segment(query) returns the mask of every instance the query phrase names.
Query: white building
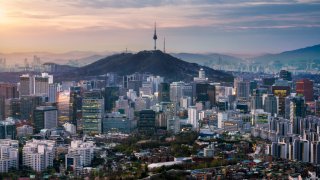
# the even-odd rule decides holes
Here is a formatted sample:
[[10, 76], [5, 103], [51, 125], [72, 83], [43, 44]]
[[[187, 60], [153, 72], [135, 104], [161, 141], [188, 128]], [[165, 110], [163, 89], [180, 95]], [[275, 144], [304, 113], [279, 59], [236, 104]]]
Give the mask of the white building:
[[64, 129], [68, 132], [72, 134], [76, 134], [76, 126], [75, 125], [68, 122], [64, 124], [63, 125]]
[[228, 112], [219, 112], [218, 115], [218, 126], [217, 124], [218, 128], [222, 128], [220, 129], [224, 128], [224, 122], [227, 121], [229, 116], [228, 117]]
[[208, 78], [206, 78], [205, 72], [203, 68], [202, 67], [199, 71], [198, 77], [194, 77], [194, 81], [197, 82], [204, 82], [208, 81]]
[[214, 144], [210, 144], [208, 147], [204, 148], [204, 157], [214, 157]]
[[192, 124], [194, 129], [197, 129], [199, 127], [199, 123], [198, 121], [199, 119], [198, 112], [195, 106], [190, 106], [188, 109], [188, 113], [189, 123]]
[[179, 82], [172, 82], [170, 85], [170, 100], [174, 102], [179, 102], [181, 97], [183, 96], [183, 88], [185, 84], [185, 83], [181, 81]]
[[71, 144], [68, 150], [68, 155], [67, 153], [66, 157], [71, 157], [79, 155], [80, 159], [80, 162], [82, 166], [90, 166], [91, 164], [91, 162], [94, 156], [94, 149], [95, 147], [94, 142], [90, 141], [85, 142], [81, 140], [75, 140], [71, 141]]
[[25, 146], [23, 148], [23, 165], [31, 167], [35, 171], [39, 172], [43, 171], [50, 166], [53, 166], [53, 160], [55, 156], [55, 154], [56, 142], [51, 140], [38, 140], [32, 139], [34, 140], [27, 141]]
[[180, 100], [180, 107], [186, 109], [188, 109], [189, 105], [190, 107], [192, 102], [190, 101], [192, 101], [191, 97], [182, 97]]
[[18, 169], [19, 165], [19, 161], [18, 146], [18, 141], [16, 140], [1, 139], [0, 142], [0, 173], [4, 173], [9, 171], [8, 170], [13, 168]]
[[33, 127], [29, 125], [24, 125], [20, 127], [15, 128], [17, 129], [17, 136], [20, 137], [33, 135]]
[[157, 92], [159, 91], [159, 87], [160, 83], [164, 82], [164, 78], [160, 76], [149, 76], [148, 78], [147, 76], [147, 81], [152, 83], [153, 91], [153, 92]]

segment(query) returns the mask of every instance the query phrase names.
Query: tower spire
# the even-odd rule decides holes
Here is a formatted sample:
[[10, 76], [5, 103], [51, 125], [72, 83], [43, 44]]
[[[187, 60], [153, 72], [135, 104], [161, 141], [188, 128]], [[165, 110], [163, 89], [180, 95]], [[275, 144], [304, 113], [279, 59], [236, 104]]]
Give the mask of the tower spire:
[[156, 50], [156, 42], [157, 38], [156, 27], [156, 21], [155, 23], [154, 30], [154, 34], [153, 38], [154, 42], [154, 50]]

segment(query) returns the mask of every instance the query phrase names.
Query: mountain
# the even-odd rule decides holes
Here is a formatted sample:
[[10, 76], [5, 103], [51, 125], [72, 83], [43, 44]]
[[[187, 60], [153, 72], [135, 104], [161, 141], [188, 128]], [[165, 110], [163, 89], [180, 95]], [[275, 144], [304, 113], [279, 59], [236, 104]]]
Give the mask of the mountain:
[[125, 53], [113, 55], [97, 61], [89, 65], [80, 68], [76, 71], [73, 71], [63, 74], [63, 78], [82, 78], [90, 76], [97, 76], [105, 74], [110, 72], [114, 72], [120, 75], [125, 75], [132, 74], [136, 72], [145, 73], [150, 73], [154, 75], [159, 75], [165, 77], [166, 81], [192, 80], [194, 76], [198, 76], [198, 72], [200, 68], [204, 69], [207, 75], [210, 80], [219, 81], [233, 81], [233, 76], [224, 72], [215, 70], [204, 66], [201, 66], [195, 63], [190, 63], [179, 59], [170, 55], [157, 50], [158, 51], [142, 51], [135, 54], [131, 53]]
[[32, 64], [35, 57], [40, 58], [41, 62], [41, 63], [52, 62], [53, 62], [61, 64], [65, 64], [79, 67], [80, 66], [86, 65], [91, 63], [98, 59], [100, 59], [108, 55], [114, 54], [114, 52], [104, 51], [104, 52], [82, 51], [72, 51], [63, 53], [39, 52], [26, 52], [4, 53], [0, 53], [0, 58], [6, 58], [7, 62], [7, 65], [12, 66], [16, 64], [20, 65], [24, 65], [26, 59], [29, 64]]
[[320, 65], [320, 44], [304, 48], [284, 52], [277, 54], [269, 54], [253, 58], [254, 59], [254, 63], [259, 64], [275, 64], [280, 66], [283, 65], [289, 65], [298, 67], [303, 68], [305, 67], [307, 63], [315, 63], [317, 67], [318, 66]]
[[197, 63], [204, 66], [212, 67], [215, 65], [219, 64], [224, 65], [237, 64], [241, 63], [240, 64], [244, 63], [244, 60], [232, 56], [221, 54], [216, 53], [204, 54], [185, 53], [173, 53], [171, 55], [180, 59], [182, 59], [188, 62], [195, 63]]

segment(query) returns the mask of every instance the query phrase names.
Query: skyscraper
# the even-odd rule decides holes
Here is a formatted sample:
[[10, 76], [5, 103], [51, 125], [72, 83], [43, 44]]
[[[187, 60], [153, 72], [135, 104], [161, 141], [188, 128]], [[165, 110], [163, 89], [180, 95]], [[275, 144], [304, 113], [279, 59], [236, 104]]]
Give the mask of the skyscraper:
[[57, 102], [57, 98], [58, 92], [57, 93], [58, 87], [59, 86], [55, 83], [53, 84], [49, 84], [48, 91], [48, 102], [51, 103], [55, 103]]
[[40, 132], [41, 129], [49, 129], [57, 127], [58, 123], [58, 112], [56, 107], [50, 106], [38, 106], [34, 111], [33, 124], [34, 122], [35, 131], [36, 133]]
[[112, 86], [114, 87], [105, 87], [104, 95], [105, 105], [105, 111], [109, 112], [113, 112], [112, 111], [115, 106], [115, 102], [119, 99], [120, 93], [120, 88], [116, 86]]
[[98, 134], [102, 133], [102, 119], [104, 116], [104, 99], [100, 91], [89, 91], [84, 93], [82, 103], [82, 110], [83, 128], [83, 132], [86, 134]]
[[280, 78], [288, 81], [292, 81], [292, 73], [288, 71], [284, 70], [281, 70], [279, 74]]
[[158, 96], [159, 102], [169, 102], [170, 100], [170, 87], [169, 83], [164, 83], [164, 82], [160, 84], [159, 88], [159, 92]]
[[0, 97], [0, 121], [5, 119], [5, 98], [1, 96]]
[[151, 135], [155, 132], [155, 112], [152, 110], [143, 110], [139, 112], [139, 115], [137, 123], [138, 130], [139, 132], [144, 134]]
[[183, 90], [184, 82], [180, 81], [181, 82], [172, 82], [170, 85], [170, 100], [177, 103], [178, 101], [179, 103], [180, 99], [183, 95], [182, 88]]
[[278, 113], [277, 100], [277, 99], [273, 94], [269, 94], [265, 97], [264, 102], [264, 111], [270, 113], [271, 115], [272, 116], [273, 116]]
[[34, 79], [34, 93], [32, 93], [32, 94], [44, 96], [48, 96], [49, 88], [49, 78], [45, 76], [35, 76]]
[[252, 110], [259, 109], [263, 109], [263, 105], [262, 98], [261, 94], [257, 91], [259, 90], [254, 90], [253, 92], [253, 96], [251, 98], [251, 108]]
[[285, 114], [285, 99], [290, 93], [290, 87], [288, 86], [272, 86], [272, 93], [276, 96], [278, 97], [278, 114], [282, 116], [286, 115]]
[[20, 108], [21, 106], [20, 112], [21, 110], [21, 119], [26, 120], [31, 120], [33, 115], [33, 111], [37, 108], [36, 107], [41, 105], [42, 103], [42, 97], [38, 96], [30, 95], [26, 96], [22, 96], [20, 99], [21, 103]]
[[70, 90], [69, 109], [69, 119], [72, 124], [76, 126], [78, 125], [78, 121], [79, 121], [82, 115], [82, 100], [81, 91], [81, 87], [77, 86], [72, 86], [71, 88], [70, 86]]
[[250, 90], [250, 86], [249, 82], [245, 81], [239, 81], [241, 82], [237, 82], [236, 92], [238, 100], [243, 101], [248, 101], [249, 99]]
[[290, 101], [290, 122], [292, 123], [293, 127], [293, 133], [298, 134], [302, 133], [301, 132], [301, 118], [304, 118], [306, 115], [306, 109], [305, 100], [303, 96], [294, 96]]
[[14, 99], [6, 99], [5, 102], [5, 115], [6, 119], [7, 117], [11, 117], [16, 119], [20, 119], [21, 117], [21, 100], [17, 98], [12, 98]]
[[29, 95], [33, 94], [34, 90], [34, 80], [33, 76], [28, 74], [23, 74], [25, 75], [20, 76], [20, 82], [19, 93], [20, 97], [22, 96]]
[[18, 98], [17, 84], [16, 86], [16, 84], [4, 83], [0, 83], [0, 97], [4, 97], [5, 99], [14, 98]]
[[16, 127], [15, 122], [10, 120], [5, 120], [7, 121], [0, 121], [0, 139], [16, 139]]
[[313, 94], [314, 96], [313, 85], [313, 81], [312, 81], [308, 79], [301, 79], [296, 82], [296, 93], [299, 94], [300, 94], [304, 96], [306, 101], [309, 102], [314, 100]]

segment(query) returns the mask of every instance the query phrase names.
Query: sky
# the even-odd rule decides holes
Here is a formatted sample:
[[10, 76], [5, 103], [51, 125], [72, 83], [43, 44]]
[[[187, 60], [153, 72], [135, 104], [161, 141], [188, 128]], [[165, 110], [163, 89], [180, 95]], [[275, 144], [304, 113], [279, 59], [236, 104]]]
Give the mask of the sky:
[[268, 0], [264, 1], [256, 0], [148, 0], [144, 1], [138, 0], [0, 0], [0, 53], [40, 51], [53, 52], [57, 53], [71, 51], [122, 51], [127, 48], [131, 51], [149, 50], [153, 48], [153, 34], [154, 22], [157, 21], [158, 45], [159, 50], [163, 48], [163, 39], [166, 38], [166, 51], [171, 52], [196, 52], [201, 53], [206, 52], [243, 53], [273, 53], [300, 48], [313, 45], [320, 44], [320, 0]]

